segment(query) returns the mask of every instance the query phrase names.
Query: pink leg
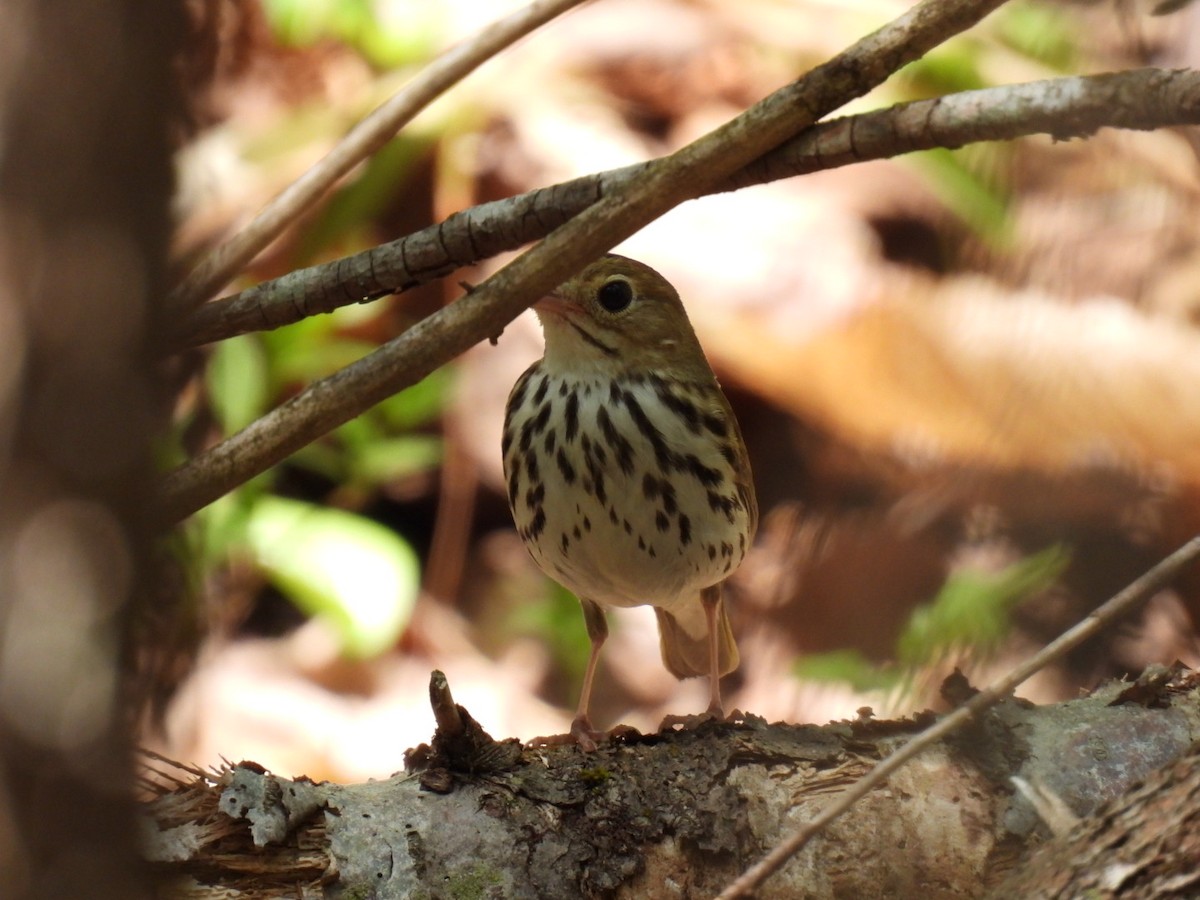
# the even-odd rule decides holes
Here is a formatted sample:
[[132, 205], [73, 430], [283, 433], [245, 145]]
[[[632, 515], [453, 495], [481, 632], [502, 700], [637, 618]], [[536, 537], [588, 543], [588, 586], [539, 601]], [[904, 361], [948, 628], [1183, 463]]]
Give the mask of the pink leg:
[[718, 615], [722, 600], [720, 583], [702, 590], [701, 599], [707, 621], [708, 635], [710, 690], [710, 701], [707, 712], [720, 720], [724, 717], [720, 686], [719, 651], [717, 631], [718, 625]]
[[575, 717], [571, 727], [571, 733], [582, 750], [589, 751], [596, 749], [597, 741], [606, 735], [602, 732], [596, 731], [591, 724], [589, 715], [590, 697], [601, 649], [608, 636], [608, 626], [603, 610], [594, 602], [580, 598], [588, 635], [591, 642], [591, 649]]

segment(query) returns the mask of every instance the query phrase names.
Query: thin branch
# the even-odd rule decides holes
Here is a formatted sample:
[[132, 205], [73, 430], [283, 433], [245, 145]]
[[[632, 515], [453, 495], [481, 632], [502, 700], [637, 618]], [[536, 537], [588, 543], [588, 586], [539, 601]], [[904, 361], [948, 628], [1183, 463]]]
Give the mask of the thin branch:
[[[1060, 139], [1090, 135], [1102, 127], [1148, 129], [1200, 123], [1200, 71], [1151, 69], [1063, 78], [965, 92], [931, 100], [919, 101], [818, 124], [752, 163], [706, 192], [717, 193], [864, 161], [882, 159], [936, 147], [957, 148], [973, 142], [1007, 140], [1040, 133]], [[350, 257], [299, 270], [198, 308], [183, 321], [170, 349], [200, 345], [247, 332], [277, 328], [310, 316], [402, 291], [446, 275], [456, 269], [538, 240], [600, 199], [618, 193], [648, 165], [640, 163], [487, 203], [452, 215], [446, 221]]]
[[441, 364], [484, 339], [497, 334], [528, 305], [592, 259], [686, 199], [702, 193], [838, 107], [872, 89], [895, 71], [959, 31], [965, 30], [1001, 4], [1004, 0], [923, 0], [895, 20], [790, 85], [774, 93], [739, 116], [672, 155], [652, 163], [618, 194], [603, 198], [472, 291], [353, 364], [315, 383], [246, 428], [165, 476], [156, 513], [163, 522], [178, 521], [390, 395], [422, 379]]
[[1110, 626], [1152, 595], [1167, 586], [1185, 567], [1200, 557], [1200, 538], [1193, 538], [1036, 654], [884, 759], [820, 814], [805, 824], [727, 887], [716, 900], [732, 900], [748, 896], [828, 825], [844, 813], [897, 770], [919, 754], [958, 730], [1009, 695], [1030, 676]]
[[736, 175], [727, 186], [730, 190], [810, 172], [936, 148], [956, 149], [972, 143], [1010, 140], [1042, 133], [1060, 141], [1090, 136], [1103, 127], [1137, 130], [1153, 130], [1173, 126], [1200, 124], [1200, 72], [1189, 69], [1146, 68], [1087, 76], [1064, 77], [963, 92], [929, 100], [904, 103], [885, 109], [835, 120], [815, 127]]
[[471, 39], [448, 50], [432, 62], [398, 92], [356, 125], [327, 155], [267, 204], [247, 226], [205, 257], [168, 298], [169, 308], [189, 311], [222, 287], [283, 231], [298, 214], [312, 205], [352, 168], [375, 153], [424, 107], [495, 55], [535, 29], [585, 0], [536, 0], [528, 6], [496, 22]]

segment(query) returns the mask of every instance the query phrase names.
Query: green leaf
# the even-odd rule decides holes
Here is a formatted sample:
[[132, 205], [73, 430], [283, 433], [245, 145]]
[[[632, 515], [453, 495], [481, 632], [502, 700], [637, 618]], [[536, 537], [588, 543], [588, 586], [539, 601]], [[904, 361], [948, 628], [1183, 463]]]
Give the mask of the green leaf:
[[246, 521], [250, 506], [245, 491], [238, 490], [223, 496], [196, 513], [189, 525], [197, 544], [196, 554], [203, 569], [209, 570], [226, 562], [231, 554], [231, 549], [244, 545]]
[[953, 649], [967, 647], [986, 649], [994, 647], [1008, 634], [1011, 610], [1033, 592], [1050, 586], [1064, 570], [1069, 560], [1068, 552], [1055, 546], [1018, 562], [995, 574], [966, 571], [952, 574], [932, 602], [915, 609], [898, 643], [898, 658], [903, 666], [917, 667], [937, 660]]
[[905, 85], [915, 97], [929, 97], [982, 88], [988, 84], [979, 69], [980, 49], [978, 42], [969, 38], [961, 37], [933, 50], [899, 70], [896, 75], [897, 81]]
[[271, 358], [271, 369], [276, 385], [280, 387], [296, 383], [306, 384], [332, 373], [360, 359], [376, 348], [368, 342], [339, 336], [333, 331], [334, 321], [333, 316], [316, 316], [278, 330], [270, 342]]
[[793, 667], [793, 673], [796, 677], [809, 681], [836, 682], [847, 683], [853, 690], [861, 692], [889, 689], [898, 683], [900, 674], [877, 667], [858, 650], [847, 649], [818, 654], [806, 655], [797, 660]]
[[433, 421], [439, 417], [446, 402], [446, 397], [452, 382], [451, 368], [445, 366], [435, 370], [419, 382], [381, 401], [376, 408], [391, 427], [398, 430], [419, 428]]
[[419, 563], [412, 548], [392, 531], [375, 522], [346, 511], [271, 496], [260, 498], [249, 512], [245, 537], [254, 558], [273, 583], [304, 611], [328, 621], [340, 635], [345, 653], [357, 657], [375, 656], [393, 644], [409, 620], [419, 586]]
[[1018, 53], [1054, 69], [1064, 72], [1076, 68], [1078, 52], [1076, 44], [1077, 27], [1062, 9], [1045, 3], [1013, 3], [1005, 6], [997, 20], [997, 28], [1000, 38]]
[[440, 462], [442, 454], [442, 442], [439, 437], [428, 435], [409, 435], [393, 438], [380, 439], [365, 444], [355, 450], [350, 461], [351, 476], [360, 481], [373, 484], [390, 481], [434, 468]]
[[556, 663], [563, 671], [575, 690], [581, 685], [591, 647], [579, 602], [570, 591], [550, 579], [544, 579], [544, 585], [547, 591], [545, 596], [517, 607], [509, 618], [508, 626], [518, 633], [530, 634], [541, 638], [550, 649]]
[[449, 24], [446, 5], [425, 0], [393, 0], [379, 11], [372, 28], [363, 29], [357, 37], [357, 42], [364, 54], [377, 65], [388, 67], [422, 63], [431, 58], [445, 42]]
[[265, 0], [264, 7], [276, 34], [282, 42], [295, 46], [308, 46], [322, 39], [336, 38], [352, 46], [377, 65], [389, 67], [428, 60], [443, 43], [447, 14], [442, 5], [428, 0], [393, 0], [384, 6], [373, 0]]
[[206, 371], [205, 380], [213, 410], [227, 435], [244, 428], [265, 412], [268, 400], [268, 378], [267, 359], [260, 342], [253, 335], [243, 335], [220, 342], [214, 350]]
[[295, 262], [305, 264], [365, 223], [374, 222], [401, 195], [406, 182], [412, 177], [420, 160], [431, 153], [433, 148], [433, 135], [413, 135], [407, 131], [388, 142], [373, 155], [357, 177], [343, 185], [322, 208], [315, 220], [306, 227], [296, 252]]
[[278, 37], [283, 41], [295, 46], [309, 45], [322, 38], [338, 36], [344, 33], [353, 31], [374, 21], [369, 0], [265, 0], [264, 9]]
[[347, 462], [344, 448], [326, 439], [321, 439], [299, 449], [289, 459], [289, 463], [322, 477], [335, 484], [345, 481], [347, 477]]
[[[971, 151], [964, 150], [954, 151], [936, 148], [929, 151], [904, 157], [905, 162], [922, 171], [941, 200], [983, 238], [999, 242], [1007, 236], [1010, 224], [1008, 214], [1009, 197], [1004, 189], [979, 174], [978, 169], [986, 166], [989, 158], [971, 155]], [[995, 154], [995, 149], [986, 148], [984, 154]], [[972, 161], [980, 165], [971, 165]]]

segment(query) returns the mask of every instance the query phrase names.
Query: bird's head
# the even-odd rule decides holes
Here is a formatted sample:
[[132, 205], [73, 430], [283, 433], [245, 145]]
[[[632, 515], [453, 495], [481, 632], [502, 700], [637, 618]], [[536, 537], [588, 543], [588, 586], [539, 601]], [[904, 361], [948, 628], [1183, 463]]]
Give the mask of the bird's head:
[[675, 287], [651, 267], [628, 258], [609, 253], [588, 266], [534, 305], [545, 332], [546, 349], [544, 366], [552, 371], [614, 375], [649, 370], [668, 376], [692, 378], [709, 370]]

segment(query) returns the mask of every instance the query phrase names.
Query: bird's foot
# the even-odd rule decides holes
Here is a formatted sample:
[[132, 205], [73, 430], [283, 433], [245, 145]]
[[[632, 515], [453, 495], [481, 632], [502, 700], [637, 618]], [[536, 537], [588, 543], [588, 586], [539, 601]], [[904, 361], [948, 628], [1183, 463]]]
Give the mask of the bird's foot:
[[673, 714], [665, 716], [659, 726], [659, 731], [684, 730], [692, 730], [708, 723], [725, 721], [723, 714], [710, 711], [698, 714], [680, 715]]
[[723, 708], [719, 705], [711, 704], [705, 712], [697, 714], [681, 715], [670, 714], [664, 717], [659, 726], [659, 731], [678, 730], [692, 730], [709, 723], [728, 723], [742, 718], [742, 713], [736, 710], [729, 715], [725, 714]]
[[600, 731], [593, 728], [588, 718], [584, 716], [578, 716], [572, 723], [570, 731], [565, 734], [535, 737], [528, 742], [529, 746], [534, 747], [560, 746], [574, 744], [578, 746], [585, 752], [591, 752], [597, 749], [598, 743], [609, 739], [619, 728], [611, 732]]

